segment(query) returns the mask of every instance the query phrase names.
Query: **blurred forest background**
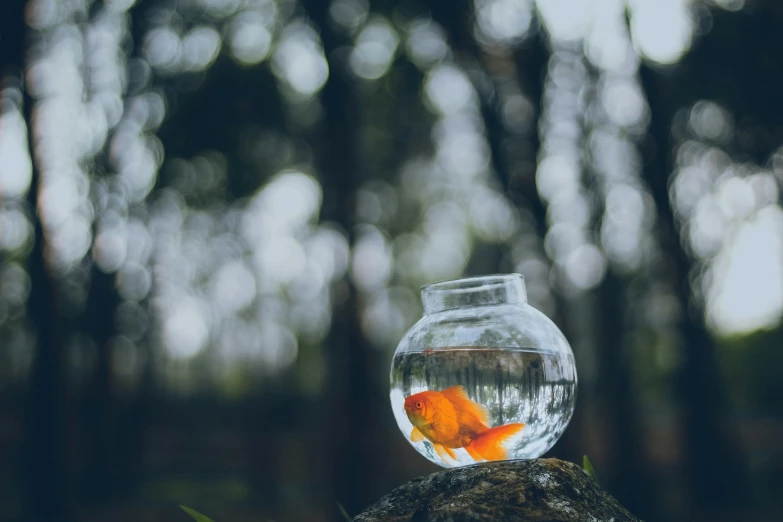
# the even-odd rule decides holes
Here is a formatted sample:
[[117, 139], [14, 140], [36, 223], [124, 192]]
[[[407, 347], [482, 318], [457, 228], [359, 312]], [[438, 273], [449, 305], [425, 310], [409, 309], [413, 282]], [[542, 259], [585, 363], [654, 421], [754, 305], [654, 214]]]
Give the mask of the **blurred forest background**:
[[604, 486], [639, 516], [649, 521], [778, 520], [783, 506], [783, 95], [783, 4], [777, 0], [400, 0], [3, 0], [0, 14], [0, 521], [184, 521], [175, 505], [185, 502], [221, 521], [338, 521], [337, 501], [353, 515], [393, 487], [436, 468], [412, 450], [396, 428], [388, 401], [388, 369], [397, 340], [420, 316], [419, 285], [464, 275], [519, 271], [525, 276], [531, 303], [558, 322], [574, 347], [580, 380], [577, 414], [551, 455], [577, 462], [588, 453]]

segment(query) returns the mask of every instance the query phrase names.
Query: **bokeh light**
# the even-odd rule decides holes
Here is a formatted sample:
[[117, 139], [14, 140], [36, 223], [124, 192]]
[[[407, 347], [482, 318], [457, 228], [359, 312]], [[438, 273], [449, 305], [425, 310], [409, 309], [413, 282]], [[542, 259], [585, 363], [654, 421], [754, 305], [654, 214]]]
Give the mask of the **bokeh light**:
[[376, 17], [364, 26], [357, 37], [356, 44], [350, 55], [349, 62], [354, 73], [365, 79], [372, 80], [378, 79], [384, 75], [390, 66], [393, 59], [399, 42], [399, 38], [396, 32], [389, 22], [384, 17]]
[[776, 325], [783, 316], [783, 292], [780, 285], [782, 260], [780, 248], [780, 200], [774, 173], [753, 164], [736, 162], [723, 147], [730, 147], [736, 138], [734, 119], [727, 109], [712, 101], [700, 100], [689, 109], [686, 129], [677, 151], [677, 167], [670, 190], [670, 198], [692, 252], [706, 270], [698, 280], [705, 299], [708, 318], [712, 329], [725, 335], [747, 332]]
[[329, 74], [329, 68], [320, 43], [320, 39], [317, 34], [308, 24], [296, 20], [284, 28], [280, 36], [272, 61], [273, 70], [277, 76], [284, 84], [292, 95], [307, 99], [316, 93], [325, 83]]

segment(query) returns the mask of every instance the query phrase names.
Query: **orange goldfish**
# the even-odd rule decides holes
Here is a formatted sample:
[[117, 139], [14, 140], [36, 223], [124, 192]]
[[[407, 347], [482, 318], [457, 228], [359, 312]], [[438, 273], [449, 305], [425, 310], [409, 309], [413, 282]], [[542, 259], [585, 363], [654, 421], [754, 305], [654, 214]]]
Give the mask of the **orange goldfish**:
[[457, 460], [452, 448], [464, 448], [475, 461], [506, 459], [507, 452], [503, 445], [507, 440], [522, 430], [525, 425], [521, 423], [513, 423], [492, 428], [488, 427], [489, 418], [487, 410], [482, 406], [470, 400], [462, 386], [455, 386], [439, 391], [424, 391], [405, 398], [404, 408], [408, 418], [414, 426], [410, 436], [413, 443], [427, 439], [432, 443], [435, 450], [444, 461], [448, 461], [448, 457]]

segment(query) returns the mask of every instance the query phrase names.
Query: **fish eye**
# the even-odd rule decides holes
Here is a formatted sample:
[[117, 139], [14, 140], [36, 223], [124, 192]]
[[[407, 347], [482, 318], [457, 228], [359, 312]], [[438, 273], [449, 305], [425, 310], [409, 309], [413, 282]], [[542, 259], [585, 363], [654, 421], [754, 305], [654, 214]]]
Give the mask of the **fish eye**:
[[417, 402], [416, 404], [416, 408], [420, 408], [419, 409], [422, 407], [422, 403], [421, 402]]

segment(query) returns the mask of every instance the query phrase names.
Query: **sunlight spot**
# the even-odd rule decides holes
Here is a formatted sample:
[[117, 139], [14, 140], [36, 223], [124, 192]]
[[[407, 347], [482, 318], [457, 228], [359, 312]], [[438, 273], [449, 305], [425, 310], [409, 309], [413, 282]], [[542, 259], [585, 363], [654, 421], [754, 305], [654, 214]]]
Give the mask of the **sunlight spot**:
[[163, 325], [163, 336], [165, 348], [174, 359], [187, 359], [197, 354], [205, 348], [209, 336], [208, 317], [208, 311], [205, 305], [197, 298], [186, 296], [178, 301], [176, 306], [163, 311], [168, 313]]
[[536, 179], [536, 184], [539, 192], [546, 201], [550, 201], [557, 195], [565, 191], [575, 191], [579, 185], [580, 169], [577, 164], [572, 158], [560, 155], [558, 156], [553, 155], [545, 158], [539, 163]]
[[312, 299], [317, 299], [325, 288], [326, 282], [323, 266], [317, 260], [313, 259], [306, 255], [306, 264], [305, 269], [301, 271], [298, 277], [291, 283], [287, 289], [287, 293], [292, 302], [305, 303], [315, 305]]
[[295, 170], [285, 170], [271, 179], [252, 199], [242, 220], [242, 233], [252, 243], [259, 241], [266, 233], [283, 234], [290, 233], [316, 219], [321, 205], [322, 193], [320, 184], [311, 176]]
[[32, 225], [28, 218], [20, 209], [10, 208], [0, 208], [0, 249], [8, 251], [13, 251], [19, 249], [25, 245], [29, 244], [33, 234]]
[[627, 227], [638, 228], [643, 225], [644, 217], [645, 203], [643, 195], [640, 189], [635, 186], [618, 183], [610, 187], [606, 195], [606, 212], [622, 223]]
[[29, 295], [31, 288], [31, 280], [25, 268], [19, 264], [12, 262], [5, 265], [3, 270], [0, 274], [0, 289], [2, 292], [2, 300], [11, 306], [20, 306], [25, 304]]
[[286, 369], [296, 361], [298, 353], [298, 342], [296, 337], [289, 328], [281, 324], [273, 322], [263, 322], [261, 329], [261, 333], [259, 341], [259, 355], [265, 366], [273, 371], [280, 371]]
[[126, 157], [119, 170], [119, 175], [122, 180], [126, 182], [128, 190], [127, 196], [132, 203], [142, 202], [152, 189], [157, 177], [157, 166], [151, 153], [147, 150], [137, 148], [132, 155]]
[[349, 60], [350, 65], [355, 74], [365, 79], [372, 80], [378, 79], [386, 73], [390, 66], [398, 45], [399, 39], [396, 32], [386, 19], [382, 17], [377, 17], [365, 26], [360, 33], [357, 39], [356, 45], [350, 55]]
[[583, 194], [578, 191], [560, 191], [553, 199], [549, 201], [547, 212], [548, 219], [551, 223], [565, 225], [571, 225], [575, 227], [586, 227], [591, 215], [591, 212], [588, 200]]
[[214, 302], [225, 314], [232, 314], [249, 306], [253, 301], [256, 295], [256, 284], [255, 277], [243, 261], [239, 260], [232, 260], [220, 267], [214, 277], [212, 287], [212, 294], [214, 298]]
[[[460, 129], [452, 125], [444, 128], [436, 127], [433, 132], [437, 134], [436, 138], [437, 148], [437, 158], [445, 173], [455, 177], [454, 181], [461, 179], [468, 181], [476, 175], [484, 171], [490, 162], [490, 150], [483, 135], [473, 130]], [[459, 173], [459, 177], [453, 176]]]
[[[349, 30], [355, 30], [365, 22], [369, 13], [369, 4], [367, 0], [333, 0], [329, 8], [329, 13], [333, 21], [339, 25]], [[328, 0], [321, 0], [325, 2]]]
[[299, 303], [292, 305], [289, 316], [289, 322], [300, 338], [309, 343], [318, 343], [322, 341], [328, 332], [331, 325], [331, 306], [328, 300], [323, 299], [324, 302], [319, 302], [319, 300]]
[[216, 59], [220, 50], [221, 42], [220, 36], [216, 30], [211, 27], [201, 26], [193, 29], [186, 34], [183, 40], [183, 53], [184, 63], [187, 70], [196, 71], [200, 71], [209, 67]]
[[40, 0], [27, 3], [26, 12], [26, 21], [32, 28], [42, 30], [62, 22], [67, 11], [59, 8], [60, 6], [58, 0]]
[[759, 208], [778, 201], [777, 182], [773, 174], [769, 172], [760, 172], [747, 177], [747, 182], [753, 192], [753, 196]]
[[484, 39], [494, 43], [505, 44], [511, 44], [517, 42], [526, 36], [532, 20], [532, 6], [530, 0], [475, 0], [476, 24], [480, 39]]
[[284, 29], [274, 55], [272, 65], [274, 73], [282, 80], [298, 95], [309, 98], [321, 89], [327, 80], [329, 73], [329, 67], [323, 52], [318, 35], [310, 26], [300, 22], [293, 22]]
[[394, 345], [400, 336], [404, 334], [406, 325], [405, 318], [398, 305], [391, 298], [385, 289], [374, 295], [362, 312], [361, 325], [363, 333], [373, 346], [377, 348], [385, 348]]
[[638, 66], [638, 58], [629, 38], [628, 29], [625, 19], [626, 4], [625, 0], [596, 0], [592, 2], [595, 17], [586, 37], [584, 52], [593, 64], [608, 71], [633, 74]]
[[152, 278], [148, 269], [142, 265], [136, 262], [126, 262], [119, 271], [117, 279], [117, 290], [121, 297], [127, 301], [140, 301], [148, 295], [151, 289], [152, 283]]
[[707, 259], [713, 256], [723, 245], [727, 229], [725, 216], [722, 212], [714, 196], [710, 194], [702, 197], [696, 206], [692, 215], [689, 228], [689, 237], [692, 248], [695, 254], [703, 259]]
[[182, 42], [178, 34], [173, 31], [170, 27], [160, 27], [151, 30], [145, 37], [143, 46], [145, 57], [152, 66], [165, 72], [174, 72], [178, 67], [182, 52]]
[[149, 226], [139, 219], [130, 218], [125, 226], [126, 230], [127, 250], [127, 259], [141, 263], [146, 263], [150, 256], [152, 251], [152, 239]]
[[272, 38], [270, 31], [264, 24], [263, 20], [259, 14], [251, 11], [239, 14], [233, 19], [229, 27], [229, 43], [233, 58], [243, 65], [254, 65], [264, 60], [268, 55], [271, 48]]
[[444, 115], [450, 114], [464, 110], [476, 104], [476, 93], [467, 75], [458, 67], [451, 65], [439, 65], [431, 70], [427, 75], [425, 86], [426, 99], [439, 112]]
[[51, 231], [50, 246], [51, 244], [53, 257], [49, 260], [58, 267], [63, 272], [69, 270], [75, 264], [81, 260], [87, 252], [90, 246], [92, 235], [90, 229], [91, 224], [85, 217], [75, 214]]
[[709, 189], [711, 182], [709, 175], [703, 168], [692, 166], [688, 166], [675, 173], [675, 177], [671, 187], [671, 195], [675, 205], [675, 210], [681, 214], [685, 215], [689, 215], [695, 207], [699, 200]]
[[319, 264], [324, 274], [324, 277], [331, 281], [339, 280], [345, 273], [348, 267], [350, 255], [348, 242], [344, 234], [339, 231], [329, 227], [322, 225], [307, 239], [305, 246], [308, 258], [313, 260]]
[[469, 258], [470, 250], [467, 236], [463, 230], [445, 227], [436, 233], [431, 235], [422, 243], [420, 252], [413, 252], [418, 258], [418, 268], [423, 279], [433, 281], [450, 279], [458, 276], [464, 269]]
[[255, 259], [261, 274], [260, 284], [263, 290], [275, 290], [278, 284], [286, 285], [294, 281], [305, 267], [306, 259], [303, 247], [296, 239], [290, 236], [273, 236], [259, 246]]
[[519, 226], [519, 218], [516, 210], [503, 195], [493, 191], [485, 190], [477, 190], [471, 198], [469, 203], [471, 224], [480, 238], [492, 242], [500, 242], [508, 240], [517, 230]]
[[591, 244], [584, 244], [575, 249], [567, 258], [565, 264], [565, 273], [570, 283], [580, 290], [588, 290], [598, 285], [603, 279], [606, 272], [606, 261], [600, 250], [595, 246]]
[[747, 180], [736, 177], [730, 177], [721, 180], [716, 187], [717, 201], [724, 215], [731, 219], [742, 219], [750, 215], [756, 207], [756, 202], [753, 190]]
[[104, 272], [109, 273], [117, 271], [122, 265], [126, 258], [127, 248], [122, 229], [111, 229], [102, 231], [97, 235], [93, 249], [93, 255], [95, 260], [98, 265]]
[[733, 132], [733, 124], [731, 116], [726, 109], [715, 103], [708, 101], [702, 100], [694, 104], [690, 112], [688, 123], [690, 130], [694, 133], [696, 137], [706, 140], [711, 140], [720, 143], [725, 143], [731, 136]]
[[694, 29], [692, 18], [688, 11], [686, 0], [633, 0], [631, 10], [631, 24], [633, 40], [643, 55], [656, 62], [663, 64], [672, 64], [678, 61], [690, 47]]
[[568, 41], [579, 40], [583, 38], [592, 18], [591, 8], [594, 3], [590, 0], [538, 0], [537, 5], [540, 18], [548, 30], [553, 40]]
[[647, 113], [647, 109], [645, 100], [642, 94], [636, 86], [630, 81], [626, 79], [617, 79], [606, 82], [601, 90], [603, 107], [605, 108], [607, 115], [611, 118], [613, 122], [622, 127], [631, 127], [642, 123]]
[[563, 261], [575, 251], [580, 246], [587, 242], [585, 230], [581, 226], [572, 224], [567, 222], [558, 222], [551, 225], [546, 235], [544, 241], [545, 249], [550, 258], [556, 261]]
[[776, 206], [768, 206], [758, 212], [755, 216], [742, 226], [718, 256], [713, 267], [714, 279], [713, 287], [709, 290], [708, 313], [712, 326], [721, 333], [726, 334], [747, 332], [776, 325], [783, 314], [783, 235], [783, 210]]
[[413, 62], [420, 68], [428, 68], [445, 58], [449, 50], [445, 35], [443, 29], [438, 25], [428, 20], [419, 19], [409, 25], [406, 43], [406, 49]]
[[364, 226], [354, 247], [351, 271], [352, 278], [359, 289], [365, 292], [370, 292], [384, 286], [389, 280], [391, 276], [393, 263], [393, 257], [385, 238], [376, 227]]
[[[27, 133], [27, 127], [19, 110], [15, 107], [0, 114], [0, 197], [11, 199], [24, 197], [30, 185], [32, 173], [32, 166], [28, 150]], [[4, 93], [0, 93], [0, 102], [2, 99]]]

